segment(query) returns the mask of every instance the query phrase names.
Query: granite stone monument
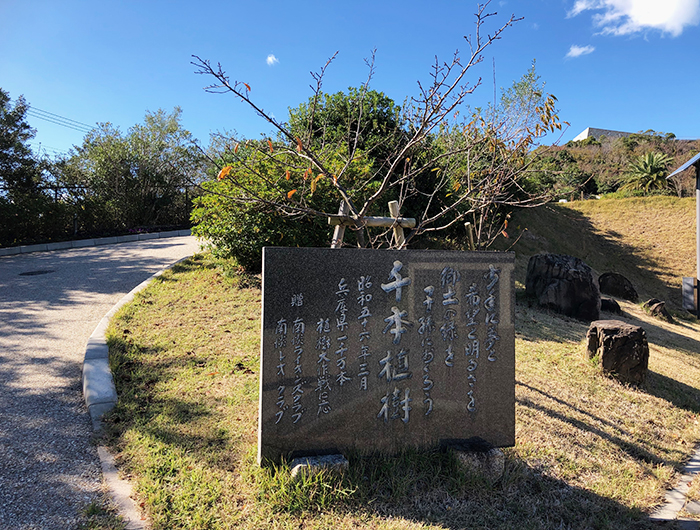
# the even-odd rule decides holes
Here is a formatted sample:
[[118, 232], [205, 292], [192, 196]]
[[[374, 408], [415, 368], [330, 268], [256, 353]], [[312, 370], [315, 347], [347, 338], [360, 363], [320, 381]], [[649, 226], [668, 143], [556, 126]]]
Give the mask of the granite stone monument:
[[514, 253], [300, 248], [266, 247], [263, 252], [263, 296], [258, 461], [278, 462], [283, 458], [340, 453], [350, 450], [393, 453], [407, 447], [428, 448], [443, 445], [457, 445], [476, 440], [496, 448], [515, 444]]

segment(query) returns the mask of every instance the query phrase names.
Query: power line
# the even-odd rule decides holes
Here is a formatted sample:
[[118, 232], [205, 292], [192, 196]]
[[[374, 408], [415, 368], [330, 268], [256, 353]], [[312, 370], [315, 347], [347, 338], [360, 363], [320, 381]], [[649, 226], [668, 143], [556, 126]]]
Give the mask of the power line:
[[81, 132], [88, 133], [95, 128], [87, 124], [46, 111], [31, 106], [27, 108], [27, 115], [40, 119], [68, 128]]
[[46, 145], [41, 142], [29, 142], [33, 149], [40, 153], [42, 150], [46, 152], [50, 151], [55, 154], [62, 155], [66, 155], [70, 152], [67, 150], [58, 148]]
[[61, 116], [35, 107], [29, 106], [28, 109], [41, 114], [73, 124], [77, 126], [86, 127], [84, 128], [92, 129], [93, 127], [89, 125], [82, 122]]
[[29, 116], [41, 119], [61, 126], [81, 132], [86, 133], [90, 132], [91, 129], [89, 128], [75, 126], [67, 122], [65, 122], [35, 113], [30, 110], [27, 113]]

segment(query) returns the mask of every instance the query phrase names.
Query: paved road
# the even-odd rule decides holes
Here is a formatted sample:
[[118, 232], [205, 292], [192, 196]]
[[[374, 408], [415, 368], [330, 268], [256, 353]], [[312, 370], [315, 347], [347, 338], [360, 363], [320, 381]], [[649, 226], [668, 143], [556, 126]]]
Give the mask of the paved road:
[[101, 486], [101, 471], [96, 449], [91, 443], [91, 422], [82, 398], [81, 369], [87, 339], [102, 318], [121, 297], [160, 269], [198, 250], [197, 240], [192, 236], [150, 240], [91, 248], [0, 257], [0, 529], [35, 530], [66, 530], [74, 528], [81, 508], [96, 499]]

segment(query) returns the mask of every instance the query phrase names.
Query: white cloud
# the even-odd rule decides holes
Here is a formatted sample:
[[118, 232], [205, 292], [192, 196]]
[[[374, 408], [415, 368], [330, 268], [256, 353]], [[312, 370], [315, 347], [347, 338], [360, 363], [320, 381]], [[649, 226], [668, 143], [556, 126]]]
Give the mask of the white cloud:
[[592, 53], [595, 49], [595, 47], [589, 45], [585, 46], [572, 45], [569, 50], [570, 51], [566, 54], [566, 58], [574, 58], [578, 57]]
[[279, 63], [279, 61], [274, 54], [270, 54], [269, 56], [268, 54], [266, 61], [268, 65], [269, 66], [273, 66], [278, 63]]
[[576, 0], [573, 7], [567, 16], [572, 17], [588, 10], [600, 11], [593, 15], [594, 23], [601, 28], [602, 34], [626, 35], [650, 29], [655, 29], [673, 36], [679, 36], [687, 26], [694, 26], [700, 22], [700, 0]]
[[596, 9], [602, 7], [598, 5], [603, 3], [595, 0], [576, 0], [574, 6], [570, 12], [569, 11], [568, 17], [573, 17], [588, 9]]

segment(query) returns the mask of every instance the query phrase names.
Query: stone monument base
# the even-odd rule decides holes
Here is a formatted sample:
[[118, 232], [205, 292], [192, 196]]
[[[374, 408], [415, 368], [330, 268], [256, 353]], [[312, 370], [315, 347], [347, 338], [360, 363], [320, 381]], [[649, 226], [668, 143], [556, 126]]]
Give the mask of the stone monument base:
[[500, 479], [504, 473], [505, 461], [505, 457], [503, 451], [497, 448], [493, 448], [485, 452], [475, 451], [452, 450], [454, 453], [461, 465], [473, 474], [482, 476], [490, 483], [494, 483]]
[[342, 473], [346, 471], [349, 465], [348, 460], [342, 455], [341, 454], [330, 455], [296, 458], [290, 463], [292, 480], [296, 481], [313, 476], [325, 471], [329, 471], [333, 473]]

